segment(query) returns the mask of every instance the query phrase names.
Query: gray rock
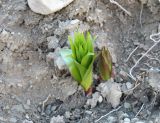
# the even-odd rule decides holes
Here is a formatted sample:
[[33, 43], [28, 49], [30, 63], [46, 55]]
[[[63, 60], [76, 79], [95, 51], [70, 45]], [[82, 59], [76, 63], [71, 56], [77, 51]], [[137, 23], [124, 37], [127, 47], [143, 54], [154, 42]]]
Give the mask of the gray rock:
[[128, 114], [124, 113], [123, 111], [119, 111], [118, 114], [118, 119], [119, 121], [125, 119], [123, 118], [128, 118], [129, 117]]
[[49, 53], [46, 57], [46, 59], [49, 64], [54, 65], [54, 67], [58, 68], [59, 70], [63, 70], [67, 69], [66, 65], [60, 54], [60, 52], [61, 48], [57, 48], [54, 53], [52, 52]]
[[66, 111], [65, 114], [65, 118], [67, 118], [67, 119], [71, 117], [69, 116], [73, 115], [68, 111]]
[[120, 97], [121, 99], [122, 94], [120, 86], [120, 84], [118, 83], [113, 82], [112, 78], [111, 80], [108, 80], [107, 82], [99, 84], [99, 85], [96, 89], [101, 93], [104, 98], [106, 98], [109, 103], [111, 103], [112, 107], [114, 107], [114, 108], [118, 106], [120, 102]]
[[156, 69], [153, 68], [151, 69], [150, 69], [148, 73], [149, 73], [149, 80], [148, 81], [150, 86], [153, 87], [154, 90], [156, 91], [160, 91], [160, 80], [159, 82], [160, 78], [160, 70], [155, 68]]
[[117, 122], [117, 118], [112, 116], [110, 116], [107, 118], [107, 122], [105, 123], [116, 123]]
[[58, 91], [57, 92], [56, 98], [62, 100], [63, 101], [71, 95], [73, 95], [77, 90], [78, 86], [77, 82], [70, 77], [67, 78], [59, 81], [58, 80], [59, 85], [52, 88]]
[[48, 115], [52, 114], [51, 113], [51, 105], [48, 105], [45, 110], [45, 113]]
[[49, 36], [51, 37], [47, 37], [48, 45], [48, 49], [55, 49], [59, 46], [58, 42], [59, 44], [59, 40], [54, 36]]
[[63, 116], [58, 115], [57, 117], [53, 116], [50, 121], [50, 123], [65, 123], [64, 118]]
[[139, 120], [138, 118], [133, 118], [132, 120], [131, 118], [131, 123], [135, 123], [140, 121]]
[[25, 120], [21, 123], [33, 123], [33, 121], [29, 120]]
[[90, 105], [92, 107], [90, 108], [94, 108], [97, 104], [99, 102], [100, 104], [103, 100], [103, 99], [99, 92], [95, 92], [92, 96], [92, 98], [87, 100], [87, 101], [86, 105]]
[[57, 106], [52, 106], [51, 109], [52, 112], [56, 110], [57, 108]]
[[8, 120], [12, 123], [16, 123], [17, 121], [18, 120], [14, 117], [13, 117]]
[[22, 105], [21, 104], [19, 105], [14, 105], [11, 109], [12, 111], [16, 111], [22, 113], [26, 112], [25, 111]]
[[136, 121], [138, 122], [134, 122], [137, 123], [147, 123], [144, 121]]
[[132, 85], [129, 81], [128, 83], [127, 81], [126, 86], [128, 90], [132, 88], [133, 88], [133, 83]]
[[124, 104], [124, 108], [128, 109], [131, 108], [131, 104], [126, 102]]

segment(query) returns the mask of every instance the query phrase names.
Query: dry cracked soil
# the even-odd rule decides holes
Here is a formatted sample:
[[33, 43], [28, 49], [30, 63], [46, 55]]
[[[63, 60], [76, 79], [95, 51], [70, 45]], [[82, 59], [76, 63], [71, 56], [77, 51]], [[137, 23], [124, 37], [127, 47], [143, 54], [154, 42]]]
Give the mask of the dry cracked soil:
[[[119, 5], [126, 9], [131, 15], [127, 13], [117, 5], [108, 0], [76, 0], [60, 11], [49, 15], [42, 15], [32, 12], [29, 7], [26, 0], [0, 0], [0, 123], [95, 123], [160, 123], [160, 42], [160, 0], [125, 0], [117, 1]], [[102, 46], [106, 46], [110, 50], [113, 60], [115, 76], [111, 82], [100, 82], [103, 83], [111, 83], [114, 85], [110, 92], [113, 97], [120, 100], [104, 97], [103, 87], [98, 91], [99, 84], [98, 73], [94, 69], [94, 89], [93, 93], [90, 97], [85, 96], [84, 92], [71, 77], [66, 67], [59, 54], [59, 50], [65, 47], [69, 47], [67, 37], [74, 32], [78, 28], [81, 32], [90, 31], [93, 35], [98, 36], [95, 42], [95, 49], [100, 50]], [[119, 91], [113, 87], [118, 85]], [[119, 98], [115, 95], [121, 93]]]

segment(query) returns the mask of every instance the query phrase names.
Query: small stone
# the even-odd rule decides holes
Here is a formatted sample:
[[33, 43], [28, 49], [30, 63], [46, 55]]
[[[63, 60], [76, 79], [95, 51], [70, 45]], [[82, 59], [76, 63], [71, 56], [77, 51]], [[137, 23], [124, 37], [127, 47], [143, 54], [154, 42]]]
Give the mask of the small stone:
[[29, 119], [29, 115], [27, 114], [25, 115], [26, 119]]
[[130, 123], [130, 119], [129, 118], [125, 118], [124, 121], [124, 123]]
[[136, 121], [138, 122], [134, 122], [137, 123], [145, 123], [145, 121]]
[[16, 111], [19, 112], [24, 113], [25, 111], [22, 105], [21, 104], [19, 105], [14, 105], [11, 109], [12, 111]]
[[108, 122], [106, 123], [116, 123], [117, 122], [117, 118], [112, 116], [109, 116], [107, 120]]
[[63, 116], [58, 115], [57, 117], [53, 116], [50, 121], [50, 123], [65, 123], [64, 118]]
[[54, 36], [49, 36], [51, 37], [47, 37], [48, 45], [48, 49], [55, 49], [59, 46], [58, 42], [59, 44], [59, 40]]
[[28, 98], [27, 103], [28, 106], [31, 105], [31, 102]]
[[13, 117], [8, 120], [12, 123], [16, 123], [17, 121], [18, 120], [14, 117]]
[[87, 103], [86, 104], [91, 106], [91, 108], [93, 108], [97, 105], [98, 101], [100, 104], [103, 100], [103, 99], [99, 92], [95, 92], [92, 96], [92, 98], [87, 100]]
[[130, 122], [135, 123], [136, 123], [140, 120], [138, 118], [134, 118], [130, 120], [132, 121]]
[[25, 120], [21, 123], [32, 123], [34, 122], [29, 120]]
[[51, 105], [48, 105], [45, 111], [46, 114], [49, 115], [51, 114]]
[[119, 73], [123, 78], [127, 78], [128, 75], [127, 74], [125, 71], [121, 70]]
[[118, 106], [120, 102], [120, 97], [121, 99], [122, 94], [121, 90], [120, 85], [119, 83], [111, 82], [114, 80], [108, 80], [107, 82], [99, 84], [99, 85], [96, 89], [100, 92], [103, 97], [106, 98], [109, 103], [111, 103], [112, 107], [114, 108]]
[[131, 108], [131, 104], [126, 102], [124, 104], [124, 108], [129, 109]]
[[68, 111], [66, 111], [65, 114], [65, 118], [69, 119], [71, 115], [72, 114]]
[[49, 52], [49, 53], [46, 57], [46, 61], [51, 65], [52, 65], [60, 70], [65, 70], [67, 68], [65, 63], [60, 54], [60, 52], [61, 48], [56, 48], [55, 52], [53, 53], [54, 52]]
[[53, 13], [60, 10], [65, 7], [73, 1], [74, 0], [28, 0], [28, 4], [31, 9], [33, 12], [41, 14], [46, 15]]
[[148, 0], [140, 0], [142, 4], [147, 4]]
[[123, 111], [119, 111], [118, 114], [118, 120], [123, 120], [125, 118], [129, 117], [128, 114], [124, 113]]
[[56, 110], [57, 108], [57, 106], [52, 106], [51, 109], [52, 112]]
[[156, 91], [160, 91], [160, 80], [159, 82], [160, 78], [160, 70], [157, 68], [151, 68], [148, 73], [149, 73], [149, 80], [148, 81], [150, 86]]
[[85, 111], [85, 113], [91, 115], [92, 113], [92, 111], [87, 111], [89, 110]]
[[121, 87], [122, 92], [127, 92], [128, 89], [127, 88], [126, 84], [124, 82]]
[[103, 99], [103, 97], [101, 96], [99, 96], [98, 101], [100, 103], [102, 103]]
[[132, 88], [133, 86], [129, 81], [128, 83], [127, 81], [126, 86], [128, 90]]

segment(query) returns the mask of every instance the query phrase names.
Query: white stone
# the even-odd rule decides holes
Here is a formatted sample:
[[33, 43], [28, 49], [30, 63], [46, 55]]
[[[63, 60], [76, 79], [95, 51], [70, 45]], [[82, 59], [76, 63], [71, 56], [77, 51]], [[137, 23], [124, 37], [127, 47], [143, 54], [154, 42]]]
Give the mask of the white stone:
[[129, 118], [125, 118], [124, 121], [124, 123], [130, 123], [130, 119]]
[[92, 106], [90, 107], [93, 108], [97, 105], [98, 101], [100, 104], [103, 100], [103, 99], [99, 92], [95, 92], [92, 96], [92, 98], [87, 100], [86, 105]]
[[121, 99], [122, 93], [120, 88], [120, 84], [110, 81], [106, 81], [108, 82], [102, 83], [97, 87], [97, 90], [101, 92], [102, 96], [107, 99], [108, 102], [111, 103], [112, 107], [114, 108], [118, 106], [120, 102], [120, 97]]
[[33, 12], [41, 14], [46, 15], [53, 13], [60, 10], [70, 4], [73, 0], [28, 0], [28, 4], [31, 9]]
[[134, 86], [129, 82], [127, 82], [126, 85], [127, 89], [130, 89]]
[[65, 123], [64, 118], [63, 116], [58, 115], [57, 117], [53, 116], [50, 121], [50, 123]]

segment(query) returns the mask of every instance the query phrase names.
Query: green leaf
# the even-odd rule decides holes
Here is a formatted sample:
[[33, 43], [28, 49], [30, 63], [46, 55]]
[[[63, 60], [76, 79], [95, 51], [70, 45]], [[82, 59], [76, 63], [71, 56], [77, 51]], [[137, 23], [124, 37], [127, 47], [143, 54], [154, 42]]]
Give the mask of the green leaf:
[[79, 62], [74, 61], [76, 66], [78, 69], [80, 73], [81, 77], [82, 79], [85, 74], [87, 70], [85, 67], [78, 63]]
[[80, 83], [82, 87], [83, 87], [85, 91], [89, 91], [87, 90], [91, 87], [93, 80], [93, 76], [92, 78], [93, 74], [93, 71], [92, 73], [93, 70], [92, 71], [93, 68], [93, 63], [95, 59], [95, 57], [94, 55], [92, 61], [87, 70], [85, 74], [82, 79], [82, 82]]
[[76, 51], [75, 47], [73, 43], [72, 37], [70, 36], [68, 36], [68, 38], [72, 52], [72, 55], [74, 59], [78, 59], [76, 57]]
[[81, 66], [82, 65], [87, 68], [88, 68], [92, 61], [94, 54], [95, 53], [88, 52], [83, 58], [81, 62]]
[[112, 72], [112, 59], [108, 49], [107, 50], [103, 47], [98, 57], [98, 64], [100, 75], [103, 80], [107, 80], [111, 78]]
[[73, 38], [69, 36], [68, 39], [70, 43], [71, 50], [62, 50], [61, 53], [62, 56], [69, 69], [70, 72], [74, 79], [80, 83], [80, 84], [84, 89], [86, 92], [91, 86], [93, 81], [92, 78], [92, 74], [93, 63], [95, 58], [94, 51], [93, 40], [94, 40], [89, 32], [86, 35], [86, 37], [83, 33], [77, 32], [74, 33], [74, 38]]
[[81, 82], [82, 79], [79, 71], [75, 63], [73, 58], [71, 57], [72, 51], [68, 49], [64, 49], [60, 51], [60, 53], [63, 59], [68, 67], [70, 72], [72, 76], [76, 81]]
[[88, 52], [94, 52], [93, 41], [93, 40], [89, 32], [87, 32], [86, 41], [87, 39], [87, 44]]

